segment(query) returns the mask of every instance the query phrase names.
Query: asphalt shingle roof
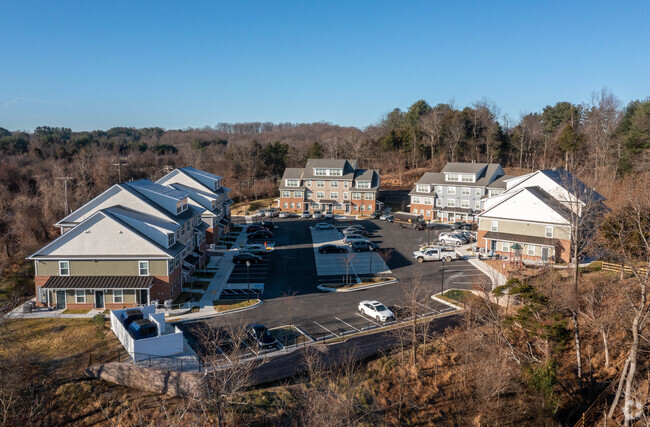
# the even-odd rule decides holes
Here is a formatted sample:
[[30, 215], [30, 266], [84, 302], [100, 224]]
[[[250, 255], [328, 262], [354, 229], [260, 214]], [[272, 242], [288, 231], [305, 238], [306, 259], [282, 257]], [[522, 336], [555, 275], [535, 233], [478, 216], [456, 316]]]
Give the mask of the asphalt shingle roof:
[[149, 289], [153, 284], [154, 280], [154, 276], [51, 276], [46, 282], [43, 287], [47, 289]]

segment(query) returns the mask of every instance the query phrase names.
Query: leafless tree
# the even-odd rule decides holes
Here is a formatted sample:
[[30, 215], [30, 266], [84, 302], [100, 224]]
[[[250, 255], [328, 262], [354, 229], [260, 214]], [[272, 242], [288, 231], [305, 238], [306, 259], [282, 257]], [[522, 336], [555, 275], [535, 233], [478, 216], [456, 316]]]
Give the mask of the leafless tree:
[[615, 132], [622, 119], [622, 114], [620, 108], [620, 100], [614, 96], [612, 92], [606, 89], [602, 89], [601, 91], [592, 93], [590, 102], [583, 107], [586, 112], [584, 122], [582, 126], [582, 131], [585, 135], [590, 149], [590, 155], [593, 168], [594, 179], [605, 178], [604, 173], [609, 169], [617, 170], [611, 167], [612, 160], [619, 162], [622, 154], [615, 146]]

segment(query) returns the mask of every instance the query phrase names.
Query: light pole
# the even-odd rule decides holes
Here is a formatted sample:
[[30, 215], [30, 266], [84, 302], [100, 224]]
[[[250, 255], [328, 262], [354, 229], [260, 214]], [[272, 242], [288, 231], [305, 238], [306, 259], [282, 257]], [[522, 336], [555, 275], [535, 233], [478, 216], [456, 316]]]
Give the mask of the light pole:
[[369, 249], [369, 268], [370, 266], [369, 273], [371, 279], [373, 275], [372, 272], [372, 261], [373, 249], [371, 246]]
[[443, 296], [444, 292], [444, 274], [445, 262], [445, 258], [443, 258], [441, 259], [442, 263], [442, 267], [441, 286], [441, 296]]
[[247, 271], [247, 302], [251, 301], [250, 300], [250, 275], [249, 273], [250, 263], [251, 265], [250, 260], [248, 260], [246, 261]]

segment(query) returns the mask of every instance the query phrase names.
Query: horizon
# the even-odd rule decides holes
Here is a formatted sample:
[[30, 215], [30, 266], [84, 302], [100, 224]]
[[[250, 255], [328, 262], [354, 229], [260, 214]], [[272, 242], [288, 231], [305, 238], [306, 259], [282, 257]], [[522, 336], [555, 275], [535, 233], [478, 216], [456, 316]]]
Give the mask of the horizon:
[[324, 123], [363, 130], [377, 123], [396, 107], [404, 111], [420, 98], [432, 105], [451, 102], [459, 110], [481, 100], [491, 100], [500, 110], [498, 121], [518, 122], [522, 114], [537, 112], [558, 102], [587, 103], [593, 93], [607, 87], [621, 102], [621, 106], [650, 97], [650, 59], [645, 54], [650, 36], [650, 3], [633, 1], [624, 8], [605, 2], [590, 2], [527, 4], [505, 1], [488, 4], [476, 2], [442, 3], [413, 2], [405, 5], [388, 2], [322, 3], [285, 2], [269, 4], [242, 1], [235, 4], [193, 3], [190, 7], [172, 2], [150, 3], [115, 2], [108, 4], [76, 2], [61, 4], [38, 1], [0, 5], [5, 21], [0, 28], [6, 61], [0, 72], [0, 127], [31, 132], [38, 126], [67, 127], [76, 132], [125, 127], [158, 127], [168, 130], [200, 129], [222, 123], [264, 122], [302, 124]]

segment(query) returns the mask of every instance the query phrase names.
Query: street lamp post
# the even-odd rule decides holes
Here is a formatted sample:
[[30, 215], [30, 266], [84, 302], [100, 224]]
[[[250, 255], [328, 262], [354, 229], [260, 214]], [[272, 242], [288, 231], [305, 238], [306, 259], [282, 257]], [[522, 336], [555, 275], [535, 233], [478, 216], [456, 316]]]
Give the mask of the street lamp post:
[[246, 261], [247, 271], [247, 302], [251, 301], [250, 300], [250, 275], [249, 273], [250, 263], [251, 265], [250, 260], [248, 260]]
[[444, 277], [445, 259], [443, 258], [441, 259], [442, 263], [442, 267], [441, 286], [441, 296], [443, 296], [444, 292]]

